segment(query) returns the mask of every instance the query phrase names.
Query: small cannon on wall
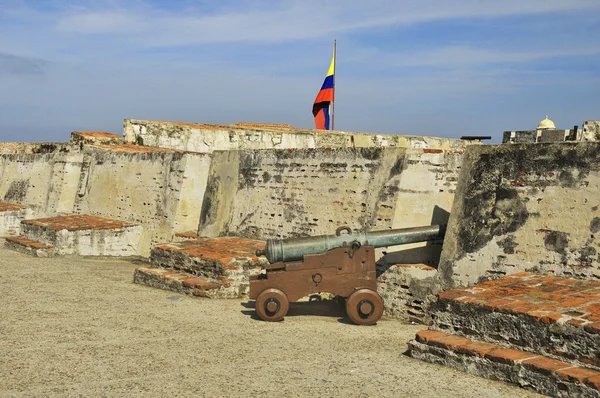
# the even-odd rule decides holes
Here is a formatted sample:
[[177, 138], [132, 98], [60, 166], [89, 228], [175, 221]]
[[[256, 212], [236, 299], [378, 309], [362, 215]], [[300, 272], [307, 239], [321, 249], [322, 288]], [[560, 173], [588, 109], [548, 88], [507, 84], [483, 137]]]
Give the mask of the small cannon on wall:
[[250, 285], [249, 298], [256, 300], [256, 312], [264, 321], [279, 321], [288, 313], [289, 303], [312, 294], [327, 292], [346, 298], [346, 310], [349, 317], [354, 323], [361, 325], [370, 325], [378, 321], [383, 313], [383, 301], [377, 292], [375, 248], [444, 239], [446, 225], [433, 225], [421, 227], [369, 232], [352, 231], [348, 226], [339, 227], [334, 235], [328, 235], [280, 240], [268, 240], [264, 250], [257, 250], [257, 256], [265, 256], [270, 264], [264, 267], [266, 272], [250, 277]]

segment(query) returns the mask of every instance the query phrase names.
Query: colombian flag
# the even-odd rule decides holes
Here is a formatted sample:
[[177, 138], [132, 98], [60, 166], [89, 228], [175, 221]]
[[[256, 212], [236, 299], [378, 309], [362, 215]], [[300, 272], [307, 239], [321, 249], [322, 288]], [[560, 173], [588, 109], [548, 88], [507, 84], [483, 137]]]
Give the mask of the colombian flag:
[[316, 129], [326, 130], [330, 130], [331, 105], [334, 100], [334, 84], [335, 62], [335, 55], [334, 53], [326, 78], [314, 102], [312, 111], [315, 121]]

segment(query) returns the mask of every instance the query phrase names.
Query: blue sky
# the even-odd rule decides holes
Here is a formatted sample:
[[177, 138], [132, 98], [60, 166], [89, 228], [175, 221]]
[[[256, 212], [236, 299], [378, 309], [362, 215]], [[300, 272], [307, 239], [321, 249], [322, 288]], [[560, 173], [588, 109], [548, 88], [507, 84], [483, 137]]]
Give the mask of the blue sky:
[[591, 119], [600, 119], [600, 0], [419, 0], [359, 0], [226, 0], [222, 1], [160, 0], [0, 0], [0, 141], [67, 141], [70, 131], [108, 131], [122, 135], [122, 119], [129, 118], [214, 123], [256, 122], [263, 123], [284, 123], [307, 128], [313, 127], [311, 105], [325, 76], [331, 56], [333, 39], [338, 41], [336, 88], [336, 128], [341, 130], [457, 137], [468, 134], [492, 135], [497, 143], [503, 130], [532, 129], [548, 113], [559, 128], [569, 128]]

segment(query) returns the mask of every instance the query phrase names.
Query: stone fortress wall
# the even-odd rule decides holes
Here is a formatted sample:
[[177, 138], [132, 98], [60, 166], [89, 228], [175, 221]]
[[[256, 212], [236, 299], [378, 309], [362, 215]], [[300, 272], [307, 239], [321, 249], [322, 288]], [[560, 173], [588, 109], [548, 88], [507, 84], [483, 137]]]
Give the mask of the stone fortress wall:
[[[577, 273], [589, 278], [598, 277], [595, 241], [597, 206], [593, 202], [600, 188], [596, 180], [598, 142], [545, 143], [490, 145], [455, 139], [294, 129], [290, 126], [257, 124], [213, 125], [150, 121], [125, 120], [123, 137], [105, 133], [73, 133], [69, 143], [0, 143], [0, 201], [26, 206], [27, 210], [10, 208], [29, 218], [69, 214], [88, 214], [140, 224], [143, 230], [137, 254], [147, 258], [155, 245], [173, 241], [183, 233], [209, 237], [231, 236], [261, 240], [333, 233], [338, 226], [374, 230], [449, 223], [445, 243], [425, 243], [378, 249], [379, 290], [385, 301], [387, 315], [421, 322], [435, 293], [448, 287], [465, 286], [540, 265], [559, 274]], [[589, 135], [598, 122], [585, 122], [583, 130]], [[16, 234], [13, 222], [2, 234]], [[561, 209], [553, 215], [551, 209]]]
[[[348, 225], [354, 228], [382, 229], [432, 224], [438, 214], [449, 214], [463, 150], [473, 143], [452, 139], [359, 133], [331, 132], [295, 129], [289, 126], [248, 124], [212, 125], [131, 120], [125, 120], [123, 137], [105, 133], [73, 133], [70, 143], [27, 144], [7, 143], [0, 145], [0, 159], [3, 171], [0, 177], [0, 200], [25, 205], [33, 209], [33, 217], [48, 217], [58, 214], [83, 213], [143, 224], [144, 228], [140, 254], [147, 257], [153, 245], [173, 240], [176, 234], [192, 231], [202, 236], [234, 235], [261, 239], [333, 233], [338, 226]], [[440, 250], [415, 250], [428, 245], [416, 244], [399, 249], [410, 250], [412, 260], [436, 265]]]

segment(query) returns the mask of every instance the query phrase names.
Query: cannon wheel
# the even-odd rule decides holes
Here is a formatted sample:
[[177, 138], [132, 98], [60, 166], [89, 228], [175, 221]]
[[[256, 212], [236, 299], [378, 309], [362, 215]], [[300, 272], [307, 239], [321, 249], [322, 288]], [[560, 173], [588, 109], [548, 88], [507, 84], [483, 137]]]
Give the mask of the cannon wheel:
[[353, 322], [359, 325], [371, 325], [377, 322], [382, 316], [384, 308], [382, 299], [378, 293], [370, 289], [363, 288], [355, 291], [348, 297], [346, 304], [346, 310], [349, 317]]
[[265, 321], [272, 321], [270, 322], [280, 321], [287, 314], [289, 307], [289, 302], [285, 293], [278, 289], [270, 288], [260, 293], [256, 300], [255, 310], [259, 317]]

